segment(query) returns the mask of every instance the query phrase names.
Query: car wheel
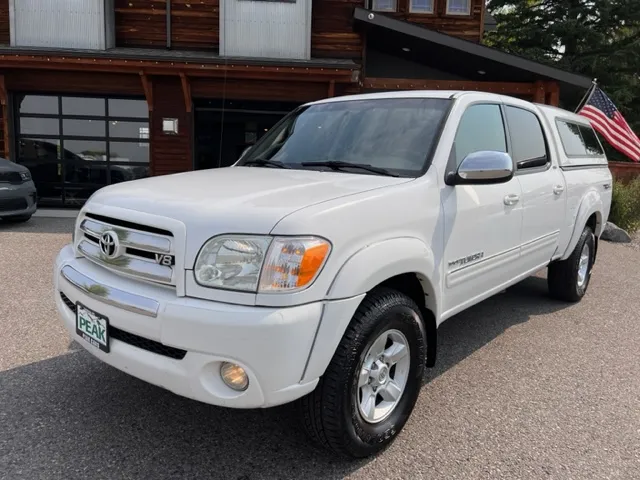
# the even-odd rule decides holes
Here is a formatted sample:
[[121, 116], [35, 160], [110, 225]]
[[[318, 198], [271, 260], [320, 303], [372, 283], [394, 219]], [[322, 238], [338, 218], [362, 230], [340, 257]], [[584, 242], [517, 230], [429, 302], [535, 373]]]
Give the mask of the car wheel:
[[370, 293], [358, 308], [325, 373], [314, 391], [300, 400], [299, 404], [305, 429], [311, 438], [333, 452], [357, 458], [370, 456], [386, 448], [401, 431], [412, 412], [419, 394], [426, 360], [426, 342], [424, 324], [420, 310], [414, 301], [405, 295], [394, 290], [380, 288]]
[[8, 223], [20, 223], [27, 222], [33, 216], [31, 215], [13, 215], [15, 216], [2, 217], [2, 220]]
[[566, 260], [550, 263], [548, 270], [548, 285], [551, 296], [557, 299], [569, 302], [577, 302], [581, 300], [586, 293], [590, 280], [595, 254], [595, 237], [593, 232], [590, 227], [585, 227], [576, 246], [571, 254]]

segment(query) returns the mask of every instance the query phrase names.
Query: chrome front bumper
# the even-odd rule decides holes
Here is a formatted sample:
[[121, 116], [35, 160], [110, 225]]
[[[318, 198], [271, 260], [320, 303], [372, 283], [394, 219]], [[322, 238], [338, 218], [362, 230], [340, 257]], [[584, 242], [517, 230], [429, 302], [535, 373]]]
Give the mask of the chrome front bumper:
[[60, 272], [61, 276], [70, 283], [89, 297], [101, 302], [130, 312], [155, 318], [157, 317], [160, 306], [159, 302], [155, 300], [112, 287], [107, 287], [96, 282], [69, 265], [65, 265]]

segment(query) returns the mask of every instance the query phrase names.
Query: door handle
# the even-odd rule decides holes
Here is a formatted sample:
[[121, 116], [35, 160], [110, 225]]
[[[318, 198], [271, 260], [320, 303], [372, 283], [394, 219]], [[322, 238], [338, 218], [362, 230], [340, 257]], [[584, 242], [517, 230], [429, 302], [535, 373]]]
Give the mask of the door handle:
[[518, 203], [520, 198], [519, 195], [515, 194], [509, 194], [504, 197], [504, 204], [510, 206], [512, 206]]
[[565, 188], [564, 187], [563, 185], [557, 185], [553, 187], [553, 192], [555, 195], [559, 195], [563, 193]]

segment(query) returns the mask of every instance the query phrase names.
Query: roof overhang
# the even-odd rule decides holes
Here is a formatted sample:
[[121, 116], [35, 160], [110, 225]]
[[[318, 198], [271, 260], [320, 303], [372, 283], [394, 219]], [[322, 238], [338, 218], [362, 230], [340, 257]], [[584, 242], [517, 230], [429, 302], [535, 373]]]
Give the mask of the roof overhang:
[[183, 75], [203, 77], [215, 77], [263, 79], [270, 78], [286, 80], [291, 79], [306, 81], [333, 81], [337, 83], [354, 83], [359, 81], [360, 65], [349, 60], [327, 59], [296, 60], [235, 57], [221, 57], [214, 53], [202, 52], [188, 52], [154, 49], [126, 48], [116, 48], [103, 51], [53, 48], [0, 47], [0, 68], [15, 68], [78, 71], [90, 71], [110, 73], [134, 73], [143, 72], [150, 75]]
[[367, 47], [395, 54], [417, 62], [428, 64], [437, 69], [454, 73], [470, 80], [490, 81], [534, 82], [538, 80], [559, 82], [562, 87], [573, 89], [588, 89], [593, 81], [589, 78], [542, 64], [477, 43], [462, 39], [362, 8], [357, 6], [354, 13], [354, 19], [362, 24], [371, 33], [367, 35]]

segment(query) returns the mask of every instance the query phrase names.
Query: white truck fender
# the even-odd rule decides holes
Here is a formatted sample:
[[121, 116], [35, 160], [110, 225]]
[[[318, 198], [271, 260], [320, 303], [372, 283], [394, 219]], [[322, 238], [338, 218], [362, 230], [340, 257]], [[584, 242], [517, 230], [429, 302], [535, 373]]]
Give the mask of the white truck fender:
[[571, 254], [575, 248], [589, 218], [594, 214], [596, 215], [596, 227], [594, 233], [596, 237], [600, 236], [604, 227], [602, 223], [602, 214], [604, 206], [599, 194], [594, 190], [589, 190], [582, 199], [575, 218], [576, 218], [573, 228], [573, 232], [567, 247], [560, 260], [566, 260]]
[[428, 306], [437, 318], [438, 313], [436, 309], [437, 305], [436, 289], [432, 287], [431, 280], [435, 278], [435, 259], [432, 249], [420, 239], [413, 237], [400, 237], [386, 240], [366, 246], [351, 256], [339, 270], [327, 293], [326, 298], [331, 299], [346, 298], [368, 292], [376, 286], [395, 276], [407, 273], [416, 273], [421, 281], [426, 294], [430, 297], [427, 301]]
[[436, 315], [438, 302], [436, 291], [431, 282], [435, 269], [433, 252], [422, 240], [412, 237], [404, 237], [390, 239], [366, 246], [350, 257], [339, 270], [326, 295], [327, 300], [313, 346], [301, 381], [305, 382], [323, 375], [354, 314], [367, 292], [388, 279], [406, 273], [416, 273], [422, 284], [426, 294], [427, 307]]

